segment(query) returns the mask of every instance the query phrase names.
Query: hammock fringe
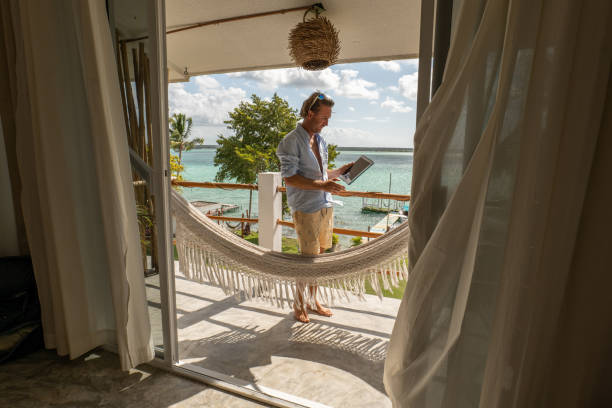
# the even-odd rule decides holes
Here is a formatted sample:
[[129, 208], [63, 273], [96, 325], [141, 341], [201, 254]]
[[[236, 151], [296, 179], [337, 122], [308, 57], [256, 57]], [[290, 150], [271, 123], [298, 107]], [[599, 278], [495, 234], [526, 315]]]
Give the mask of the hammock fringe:
[[323, 278], [306, 279], [280, 278], [249, 269], [235, 262], [228, 261], [221, 255], [203, 247], [203, 243], [186, 242], [177, 237], [177, 249], [179, 261], [179, 271], [189, 280], [201, 283], [209, 283], [220, 287], [226, 295], [251, 301], [259, 299], [283, 309], [292, 307], [294, 300], [300, 305], [299, 298], [306, 299], [307, 303], [314, 304], [314, 299], [308, 287], [318, 285], [318, 298], [327, 305], [335, 305], [339, 301], [343, 303], [351, 301], [351, 295], [364, 302], [367, 282], [379, 299], [383, 300], [383, 290], [389, 291], [399, 287], [401, 281], [408, 278], [406, 266], [407, 254], [403, 253], [391, 262], [386, 261], [380, 265], [338, 278], [327, 279]]
[[[408, 232], [406, 228], [396, 234], [395, 230], [376, 240], [362, 245], [358, 250], [350, 249], [327, 257], [298, 257], [271, 251], [252, 245], [213, 223], [173, 190], [172, 195], [173, 212], [176, 220], [176, 245], [179, 263], [179, 271], [189, 280], [219, 286], [226, 295], [248, 300], [261, 300], [280, 308], [307, 303], [314, 306], [314, 293], [308, 288], [318, 286], [318, 299], [328, 305], [334, 305], [338, 302], [350, 302], [352, 296], [364, 302], [368, 283], [379, 299], [383, 300], [383, 290], [391, 290], [398, 287], [402, 280], [408, 280]], [[393, 232], [395, 236], [387, 238]]]

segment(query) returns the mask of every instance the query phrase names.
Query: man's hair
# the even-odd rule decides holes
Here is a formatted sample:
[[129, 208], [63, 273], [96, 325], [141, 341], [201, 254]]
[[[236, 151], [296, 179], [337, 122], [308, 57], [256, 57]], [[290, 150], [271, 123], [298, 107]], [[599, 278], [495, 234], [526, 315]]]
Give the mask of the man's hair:
[[328, 96], [321, 92], [318, 91], [311, 94], [303, 103], [300, 111], [300, 115], [303, 119], [307, 117], [309, 111], [314, 111], [312, 112], [317, 113], [322, 105], [333, 107], [335, 102]]

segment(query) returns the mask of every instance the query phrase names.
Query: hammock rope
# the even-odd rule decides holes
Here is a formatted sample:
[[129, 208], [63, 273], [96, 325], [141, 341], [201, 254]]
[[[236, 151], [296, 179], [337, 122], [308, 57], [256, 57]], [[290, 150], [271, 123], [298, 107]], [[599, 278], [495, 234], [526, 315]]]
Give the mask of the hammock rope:
[[179, 270], [187, 279], [198, 282], [207, 282], [220, 286], [226, 295], [244, 296], [248, 300], [264, 299], [279, 307], [292, 306], [294, 300], [299, 303], [301, 299], [309, 303], [313, 302], [307, 287], [311, 285], [319, 285], [318, 298], [326, 304], [333, 305], [337, 301], [350, 301], [350, 294], [364, 301], [366, 280], [382, 300], [382, 289], [388, 290], [399, 285], [399, 281], [408, 279], [408, 250], [409, 232], [407, 222], [374, 240], [342, 251], [314, 256], [289, 254], [273, 251], [251, 243], [213, 222], [172, 189], [172, 209], [176, 222], [176, 243], [179, 260]]

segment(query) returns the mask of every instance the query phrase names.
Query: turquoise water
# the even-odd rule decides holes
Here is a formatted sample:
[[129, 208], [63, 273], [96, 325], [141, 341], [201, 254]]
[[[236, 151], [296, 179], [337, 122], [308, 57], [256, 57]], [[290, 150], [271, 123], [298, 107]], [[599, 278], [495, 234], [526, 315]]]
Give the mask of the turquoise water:
[[[366, 191], [389, 192], [389, 179], [391, 173], [391, 193], [398, 194], [410, 194], [410, 189], [412, 174], [412, 152], [381, 152], [365, 151], [341, 151], [336, 160], [337, 166], [357, 159], [363, 153], [376, 163], [347, 188], [347, 190], [358, 191]], [[341, 228], [347, 228], [367, 231], [368, 226], [373, 226], [383, 218], [384, 214], [370, 213], [362, 213], [362, 199], [358, 197], [335, 197], [336, 200], [342, 201], [344, 206], [334, 206], [334, 226]], [[230, 190], [195, 188], [183, 188], [182, 194], [190, 201], [201, 200], [239, 205], [239, 209], [226, 215], [230, 216], [238, 216], [249, 208], [249, 190]], [[213, 181], [217, 170], [213, 163], [215, 149], [205, 148], [182, 153], [184, 169], [183, 178], [189, 181]], [[252, 198], [252, 218], [257, 217], [257, 192], [254, 190]], [[340, 244], [347, 245], [351, 237], [346, 236], [340, 236]], [[294, 236], [292, 229], [284, 227], [283, 233], [288, 236]], [[386, 199], [382, 204], [387, 205]]]

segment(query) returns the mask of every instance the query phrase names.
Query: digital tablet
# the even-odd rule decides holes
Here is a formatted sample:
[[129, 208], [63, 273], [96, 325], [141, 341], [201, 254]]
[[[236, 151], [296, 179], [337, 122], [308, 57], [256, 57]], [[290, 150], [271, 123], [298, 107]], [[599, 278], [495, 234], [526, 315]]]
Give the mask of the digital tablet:
[[341, 180], [350, 185], [353, 182], [364, 172], [371, 166], [375, 163], [370, 159], [363, 154], [345, 173], [339, 176]]

